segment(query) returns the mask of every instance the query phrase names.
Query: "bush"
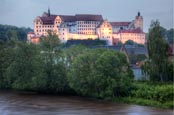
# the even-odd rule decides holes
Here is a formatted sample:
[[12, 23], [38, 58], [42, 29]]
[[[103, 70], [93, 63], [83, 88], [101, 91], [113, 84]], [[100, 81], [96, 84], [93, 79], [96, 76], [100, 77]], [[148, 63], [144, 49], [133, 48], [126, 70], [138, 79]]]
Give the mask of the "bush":
[[22, 90], [37, 90], [35, 91], [42, 89], [44, 86], [45, 88], [46, 82], [45, 73], [44, 73], [42, 61], [39, 55], [39, 51], [37, 47], [37, 46], [31, 44], [31, 45], [23, 43], [18, 43], [17, 47], [14, 50], [15, 55], [13, 56], [13, 60], [7, 69], [6, 76], [7, 76], [6, 78], [8, 82], [8, 83], [12, 88]]
[[129, 77], [128, 70], [129, 70], [125, 55], [119, 52], [111, 51], [113, 50], [99, 49], [94, 49], [96, 50], [91, 50], [88, 52], [84, 53], [76, 58], [72, 64], [68, 77], [69, 82], [71, 87], [78, 93], [82, 95], [89, 96], [91, 96], [99, 98], [108, 98], [110, 97], [127, 95], [128, 92], [131, 85], [131, 78]]
[[173, 101], [174, 97], [173, 86], [173, 84], [167, 84], [169, 85], [163, 84], [165, 85], [161, 84], [159, 85], [155, 85], [144, 83], [137, 83], [133, 85], [135, 86], [134, 87], [135, 89], [131, 91], [131, 96], [134, 97], [146, 99], [157, 101], [163, 103], [169, 101]]

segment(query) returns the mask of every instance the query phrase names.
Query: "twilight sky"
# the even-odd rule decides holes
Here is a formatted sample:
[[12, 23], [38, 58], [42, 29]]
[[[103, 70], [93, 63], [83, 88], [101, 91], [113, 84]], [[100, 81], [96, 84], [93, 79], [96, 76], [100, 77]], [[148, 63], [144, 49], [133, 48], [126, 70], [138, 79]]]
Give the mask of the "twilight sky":
[[33, 21], [35, 17], [42, 15], [43, 11], [47, 11], [48, 7], [49, 6], [51, 10], [51, 13], [56, 14], [68, 15], [81, 14], [102, 14], [102, 15], [104, 19], [108, 19], [110, 21], [132, 21], [137, 14], [139, 10], [144, 19], [144, 28], [145, 32], [147, 32], [151, 21], [152, 20], [158, 19], [160, 21], [161, 25], [162, 26], [168, 29], [173, 27], [173, 18], [174, 14], [173, 7], [174, 5], [173, 0], [0, 0], [0, 24], [4, 24], [13, 25], [21, 27], [29, 27], [33, 28]]

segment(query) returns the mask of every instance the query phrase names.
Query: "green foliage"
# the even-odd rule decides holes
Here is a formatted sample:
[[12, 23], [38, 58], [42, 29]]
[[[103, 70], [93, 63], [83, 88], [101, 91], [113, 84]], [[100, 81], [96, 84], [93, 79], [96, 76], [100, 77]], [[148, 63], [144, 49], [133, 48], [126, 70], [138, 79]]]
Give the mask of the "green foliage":
[[64, 45], [67, 47], [74, 45], [81, 45], [89, 47], [92, 46], [105, 45], [108, 43], [104, 40], [97, 39], [93, 40], [91, 39], [87, 39], [85, 40], [68, 40], [66, 44]]
[[13, 57], [13, 61], [10, 65], [7, 70], [8, 83], [11, 84], [12, 88], [16, 89], [25, 90], [36, 90], [36, 91], [41, 89], [46, 86], [45, 85], [46, 81], [42, 64], [42, 61], [39, 55], [39, 51], [37, 47], [38, 46], [36, 46], [32, 44], [18, 43], [17, 47], [16, 47], [14, 52], [15, 54]]
[[6, 74], [6, 71], [9, 66], [11, 63], [13, 59], [13, 52], [14, 54], [13, 49], [13, 45], [10, 44], [14, 42], [12, 41], [6, 42], [6, 43], [2, 41], [0, 41], [0, 88], [10, 88], [10, 85], [8, 84], [7, 77], [5, 74]]
[[131, 97], [121, 97], [123, 98], [114, 99], [114, 101], [118, 102], [122, 102], [132, 104], [136, 104], [145, 106], [149, 106], [161, 108], [168, 108], [173, 109], [173, 105], [174, 107], [173, 102], [174, 101], [170, 101], [168, 102], [162, 103], [158, 101], [145, 99], [141, 98]]
[[[39, 92], [50, 93], [63, 93], [68, 90], [70, 89], [68, 85], [67, 78], [67, 74], [66, 76], [67, 71], [66, 67], [63, 61], [64, 58], [61, 50], [60, 49], [60, 41], [57, 36], [49, 32], [49, 36], [40, 38], [42, 39], [39, 45], [29, 44], [22, 42], [15, 42], [13, 43], [17, 45], [11, 45], [13, 46], [13, 53], [9, 56], [7, 55], [9, 52], [6, 53], [6, 48], [11, 50], [11, 46], [4, 46], [0, 44], [0, 47], [4, 47], [0, 49], [0, 56], [1, 54], [0, 61], [2, 62], [0, 66], [0, 71], [2, 72], [0, 78], [0, 84], [2, 88], [6, 86], [3, 85], [5, 84], [10, 88], [20, 90], [26, 90]], [[12, 44], [12, 42], [8, 43]], [[7, 59], [7, 61], [3, 60]], [[8, 60], [9, 57], [9, 62]]]
[[49, 35], [46, 37], [41, 37], [40, 46], [42, 48], [41, 55], [42, 59], [44, 63], [43, 62], [44, 68], [44, 70], [46, 74], [46, 86], [44, 90], [44, 92], [51, 93], [62, 93], [67, 91], [68, 90], [69, 90], [67, 79], [67, 75], [66, 74], [67, 72], [66, 67], [63, 60], [64, 60], [64, 58], [62, 52], [60, 48], [60, 41], [58, 37], [54, 34], [50, 32], [49, 31]]
[[174, 97], [173, 86], [173, 84], [156, 84], [155, 86], [153, 82], [153, 84], [143, 83], [135, 83], [134, 86], [134, 90], [131, 91], [131, 96], [135, 98], [139, 98], [146, 99], [154, 101], [159, 101], [157, 102], [163, 103], [171, 101], [173, 101]]
[[122, 46], [123, 44], [120, 40], [117, 44], [118, 46]]
[[58, 47], [60, 47], [61, 43], [60, 45], [60, 40], [56, 34], [51, 32], [52, 31], [48, 31], [48, 36], [42, 36], [40, 39], [40, 45], [43, 51], [57, 51]]
[[132, 51], [130, 55], [128, 55], [130, 63], [131, 64], [137, 64], [135, 63], [143, 61], [147, 58], [146, 55], [142, 54], [136, 54]]
[[174, 99], [173, 84], [171, 83], [163, 83], [163, 84], [158, 82], [154, 83], [155, 82], [141, 82], [137, 81], [139, 82], [134, 82], [131, 91], [130, 95], [126, 97], [114, 98], [111, 100], [118, 102], [130, 103], [142, 105], [157, 107], [164, 108], [169, 108], [173, 109], [174, 105], [173, 100]]
[[[142, 68], [144, 68], [144, 72], [148, 74], [149, 75], [151, 80], [156, 81], [168, 81], [170, 76], [167, 76], [166, 72], [166, 68], [168, 65], [168, 58], [167, 54], [168, 46], [167, 42], [163, 39], [162, 32], [162, 28], [161, 30], [160, 23], [157, 21], [154, 22], [153, 21], [149, 30], [149, 37], [147, 42], [147, 46], [149, 55], [149, 61], [147, 62], [145, 67]], [[147, 65], [149, 68], [146, 69]]]
[[13, 40], [11, 39], [16, 40], [22, 40], [23, 41], [27, 39], [27, 33], [33, 30], [29, 28], [20, 28], [13, 26], [5, 25], [1, 25], [0, 23], [0, 40], [4, 41]]
[[134, 80], [133, 86], [131, 90], [129, 95], [125, 97], [113, 98], [110, 100], [117, 102], [129, 103], [134, 104], [149, 106], [164, 108], [169, 108], [173, 109], [174, 105], [174, 100], [173, 102], [174, 96], [173, 87], [173, 83], [169, 83], [153, 82], [147, 82], [139, 81], [135, 82]]
[[127, 45], [134, 45], [136, 43], [132, 40], [129, 40], [124, 43]]
[[137, 43], [132, 40], [127, 40], [124, 44], [129, 46], [140, 47], [146, 47], [142, 44]]
[[168, 81], [173, 81], [174, 80], [174, 76], [173, 71], [174, 73], [174, 66], [173, 68], [174, 61], [172, 60], [168, 62], [166, 69], [166, 74], [168, 77]]
[[64, 61], [66, 65], [67, 68], [69, 68], [74, 60], [75, 60], [75, 58], [84, 53], [89, 50], [84, 46], [80, 45], [72, 45], [71, 47], [67, 48], [64, 49], [64, 51], [65, 61]]
[[[50, 32], [47, 37], [42, 36], [39, 45], [29, 44], [25, 44], [27, 43], [11, 40], [6, 41], [8, 42], [0, 42], [0, 88], [10, 88], [20, 90], [26, 90], [47, 93], [71, 93], [74, 89], [78, 94], [86, 96], [91, 96], [97, 98], [112, 99], [119, 99], [124, 102], [136, 103], [138, 104], [154, 106], [168, 108], [173, 108], [174, 105], [173, 102], [174, 97], [173, 92], [173, 84], [156, 84], [153, 82], [151, 84], [145, 83], [139, 83], [133, 82], [133, 72], [129, 69], [127, 61], [125, 55], [120, 52], [116, 52], [112, 50], [104, 49], [88, 49], [83, 46], [74, 46], [67, 48], [61, 49], [60, 41], [56, 35]], [[160, 72], [164, 75], [163, 80], [166, 81], [172, 81], [173, 77], [173, 62], [168, 60], [166, 55], [164, 52], [167, 48], [167, 47], [164, 41], [160, 39], [149, 41], [149, 49], [152, 48], [150, 55], [150, 60], [146, 62], [143, 68], [144, 72], [154, 77], [150, 78], [155, 80], [154, 81], [158, 81], [160, 78], [157, 73]], [[162, 36], [156, 33], [162, 29], [157, 30], [156, 25], [149, 30], [154, 30], [149, 33], [149, 39], [155, 38], [159, 38]], [[18, 39], [18, 37], [15, 37], [16, 32], [8, 32], [8, 37], [9, 39]], [[141, 55], [131, 57], [139, 61], [143, 61], [145, 57]], [[162, 59], [156, 58], [160, 55]], [[157, 64], [162, 61], [162, 65]], [[153, 45], [157, 43], [161, 45]], [[159, 54], [152, 54], [156, 52]], [[159, 65], [162, 69], [160, 71]], [[9, 36], [14, 36], [11, 38]]]
[[70, 85], [76, 92], [81, 94], [84, 95], [96, 97], [101, 98], [112, 97], [116, 96], [127, 95], [127, 94], [129, 90], [129, 86], [131, 83], [131, 79], [128, 74], [127, 70], [129, 69], [128, 66], [125, 55], [121, 53], [110, 50], [102, 49], [95, 49], [80, 55], [75, 59], [71, 66], [68, 78]]
[[167, 40], [170, 44], [173, 44], [173, 39], [174, 29], [172, 28], [168, 30], [163, 27], [160, 27], [161, 33], [162, 33], [162, 37]]

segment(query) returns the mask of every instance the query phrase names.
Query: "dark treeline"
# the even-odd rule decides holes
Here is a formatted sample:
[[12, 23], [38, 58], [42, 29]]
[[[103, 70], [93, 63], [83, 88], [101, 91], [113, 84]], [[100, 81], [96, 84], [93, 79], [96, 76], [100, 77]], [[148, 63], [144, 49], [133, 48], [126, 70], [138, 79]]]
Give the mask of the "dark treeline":
[[5, 41], [9, 40], [10, 39], [14, 39], [26, 41], [27, 37], [27, 33], [34, 30], [31, 30], [33, 29], [22, 27], [20, 28], [15, 26], [7, 25], [1, 25], [0, 23], [0, 40]]
[[108, 43], [104, 40], [96, 39], [97, 40], [88, 39], [86, 40], [68, 40], [66, 44], [64, 44], [64, 47], [69, 47], [73, 45], [82, 45], [87, 47], [96, 46], [102, 45], [106, 45]]

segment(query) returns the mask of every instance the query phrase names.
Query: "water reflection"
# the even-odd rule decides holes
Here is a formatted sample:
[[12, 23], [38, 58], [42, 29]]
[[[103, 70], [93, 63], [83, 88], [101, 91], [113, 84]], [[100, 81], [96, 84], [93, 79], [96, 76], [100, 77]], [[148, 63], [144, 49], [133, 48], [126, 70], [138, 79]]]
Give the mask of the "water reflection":
[[36, 95], [27, 95], [6, 91], [0, 91], [0, 115], [173, 115], [171, 110], [167, 110], [148, 107], [133, 105], [122, 104], [118, 104], [110, 102], [97, 101], [78, 97], [68, 96], [56, 96]]

